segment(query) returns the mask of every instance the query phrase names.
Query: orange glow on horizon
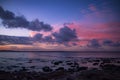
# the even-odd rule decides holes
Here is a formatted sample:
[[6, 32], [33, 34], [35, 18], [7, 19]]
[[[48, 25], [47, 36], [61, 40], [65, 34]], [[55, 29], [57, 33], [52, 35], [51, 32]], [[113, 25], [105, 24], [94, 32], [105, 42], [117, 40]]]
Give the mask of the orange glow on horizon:
[[34, 37], [38, 32], [34, 31], [30, 31], [29, 33], [30, 37]]

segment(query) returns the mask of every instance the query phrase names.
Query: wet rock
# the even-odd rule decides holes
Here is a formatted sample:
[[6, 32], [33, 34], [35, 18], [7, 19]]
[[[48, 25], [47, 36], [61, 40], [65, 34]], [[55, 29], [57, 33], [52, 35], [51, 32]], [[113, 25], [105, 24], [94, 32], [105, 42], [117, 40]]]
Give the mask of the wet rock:
[[20, 66], [14, 65], [10, 67], [16, 68]]
[[97, 70], [98, 70], [98, 68], [92, 68], [89, 70], [94, 70], [92, 71]]
[[100, 67], [104, 70], [111, 71], [119, 71], [120, 73], [120, 66], [115, 65], [111, 64], [107, 64]]
[[52, 63], [55, 65], [58, 65], [64, 62], [62, 61], [57, 61]]
[[68, 65], [72, 65], [74, 63], [70, 62], [65, 63]]
[[68, 68], [68, 70], [67, 71], [71, 73], [74, 73], [75, 71], [75, 69], [73, 68]]
[[29, 60], [28, 63], [32, 63], [32, 60]]
[[73, 80], [75, 79], [69, 78], [65, 79], [68, 80]]
[[83, 61], [80, 63], [85, 64], [88, 62]]
[[103, 59], [103, 63], [111, 63], [111, 60], [109, 59]]
[[5, 67], [9, 70], [12, 70], [12, 67], [10, 66]]
[[0, 66], [0, 69], [5, 68], [2, 66]]
[[71, 65], [71, 67], [77, 67], [75, 65]]
[[79, 71], [86, 70], [89, 68], [87, 67], [77, 67], [78, 72]]
[[94, 66], [98, 65], [100, 63], [93, 63]]
[[18, 65], [22, 65], [22, 63], [18, 63]]
[[117, 63], [120, 63], [120, 61], [117, 61]]
[[69, 61], [64, 61], [67, 62], [72, 62], [68, 60]]
[[99, 64], [100, 60], [94, 60], [94, 62], [98, 62]]
[[76, 66], [78, 66], [80, 65], [76, 62], [74, 62], [75, 67]]
[[45, 72], [49, 72], [53, 71], [50, 67], [46, 66], [41, 69]]
[[5, 59], [3, 62], [7, 62]]
[[102, 64], [101, 62], [99, 66], [101, 67], [105, 65], [106, 64], [102, 62]]
[[20, 67], [22, 68], [21, 71], [27, 71], [29, 70], [24, 67]]
[[35, 68], [35, 66], [31, 66], [30, 68]]
[[64, 71], [65, 70], [64, 67], [59, 67], [59, 68], [55, 70], [57, 71]]

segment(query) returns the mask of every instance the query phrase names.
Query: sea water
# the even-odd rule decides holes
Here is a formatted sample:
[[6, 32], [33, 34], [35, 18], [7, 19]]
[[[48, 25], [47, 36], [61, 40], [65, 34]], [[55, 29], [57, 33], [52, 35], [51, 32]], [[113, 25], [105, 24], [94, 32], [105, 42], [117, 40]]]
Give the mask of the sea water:
[[[9, 71], [19, 70], [24, 67], [30, 71], [42, 71], [42, 69], [44, 66], [48, 66], [52, 68], [53, 69], [55, 69], [59, 67], [64, 67], [66, 69], [70, 67], [67, 64], [66, 66], [66, 61], [75, 62], [76, 62], [81, 66], [86, 66], [92, 68], [98, 68], [99, 66], [100, 65], [95, 66], [91, 65], [95, 62], [92, 62], [95, 60], [108, 59], [112, 61], [112, 63], [118, 63], [116, 62], [120, 61], [120, 53], [115, 53], [109, 52], [111, 53], [107, 52], [108, 53], [102, 52], [92, 52], [94, 53], [88, 52], [0, 52], [0, 70], [4, 70]], [[56, 65], [52, 64], [55, 62], [57, 62], [58, 61], [62, 61], [62, 64]]]

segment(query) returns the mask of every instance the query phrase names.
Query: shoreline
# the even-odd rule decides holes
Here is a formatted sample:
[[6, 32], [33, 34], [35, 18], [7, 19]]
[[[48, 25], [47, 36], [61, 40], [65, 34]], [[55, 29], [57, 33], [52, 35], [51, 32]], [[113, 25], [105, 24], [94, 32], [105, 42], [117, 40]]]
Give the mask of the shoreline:
[[0, 52], [63, 52], [76, 53], [120, 53], [120, 51], [21, 51], [9, 50], [0, 50]]
[[[120, 78], [120, 58], [88, 58], [84, 59], [83, 57], [83, 59], [79, 61], [77, 60], [56, 60], [48, 61], [47, 63], [51, 63], [46, 66], [46, 62], [44, 60], [37, 60], [39, 63], [43, 63], [44, 64], [41, 68], [42, 71], [39, 71], [38, 67], [34, 65], [30, 66], [30, 68], [23, 66], [22, 63], [20, 64], [21, 68], [19, 69], [16, 67], [20, 67], [17, 65], [7, 66], [5, 69], [1, 70], [0, 71], [0, 80], [119, 80]], [[22, 62], [25, 64], [32, 64], [36, 63], [36, 60], [35, 60], [29, 59], [31, 60], [24, 61], [27, 63]], [[88, 64], [92, 64], [93, 66], [94, 67], [90, 68], [89, 69], [90, 65], [88, 67]], [[12, 59], [12, 61], [15, 61], [17, 59]], [[14, 69], [16, 68], [17, 69], [12, 71], [10, 70]], [[33, 70], [36, 68], [37, 71]], [[49, 65], [51, 64], [52, 64], [53, 65]], [[87, 63], [87, 66], [84, 65], [86, 65]], [[6, 63], [5, 61], [4, 63]], [[2, 67], [4, 68], [4, 66]], [[8, 68], [9, 70], [7, 70]], [[81, 63], [83, 64], [80, 64]], [[115, 64], [116, 63], [118, 64]]]
[[[120, 78], [120, 66], [109, 65], [109, 66], [106, 67], [108, 68], [104, 68], [101, 70], [94, 69], [88, 70], [72, 71], [72, 70], [70, 71], [62, 69], [57, 71], [47, 72], [49, 73], [38, 72], [32, 71], [34, 72], [28, 72], [24, 70], [10, 72], [8, 71], [1, 71], [0, 69], [0, 80], [119, 80]], [[114, 67], [111, 67], [112, 66]]]

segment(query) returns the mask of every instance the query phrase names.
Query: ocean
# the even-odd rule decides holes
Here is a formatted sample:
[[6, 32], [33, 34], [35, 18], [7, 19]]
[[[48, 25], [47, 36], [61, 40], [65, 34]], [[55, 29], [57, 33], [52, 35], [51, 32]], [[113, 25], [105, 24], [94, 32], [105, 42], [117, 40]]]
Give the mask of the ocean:
[[[68, 67], [70, 66], [65, 63], [67, 62], [65, 61], [76, 62], [81, 66], [85, 66], [91, 68], [98, 68], [99, 66], [98, 64], [97, 66], [91, 65], [95, 62], [93, 60], [109, 59], [110, 60], [114, 62], [111, 63], [116, 63], [115, 61], [120, 61], [120, 54], [118, 53], [105, 53], [101, 52], [103, 53], [98, 52], [97, 54], [97, 52], [91, 53], [85, 52], [87, 53], [83, 52], [85, 53], [77, 52], [0, 52], [0, 70], [11, 71], [15, 71], [15, 70], [19, 71], [20, 69], [24, 67], [30, 71], [42, 71], [42, 69], [44, 66], [48, 66], [53, 68], [54, 70], [59, 67], [64, 67], [66, 69], [70, 68]], [[56, 66], [54, 63], [60, 61], [62, 61], [62, 64]]]

